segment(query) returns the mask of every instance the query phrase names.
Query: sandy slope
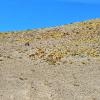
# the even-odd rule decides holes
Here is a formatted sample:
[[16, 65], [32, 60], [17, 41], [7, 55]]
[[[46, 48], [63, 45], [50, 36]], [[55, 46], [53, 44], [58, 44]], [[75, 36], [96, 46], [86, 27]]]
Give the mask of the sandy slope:
[[0, 35], [0, 100], [100, 100], [100, 19], [95, 19], [87, 21], [74, 23], [71, 24], [54, 27], [41, 29], [37, 29], [15, 32], [1, 32]]

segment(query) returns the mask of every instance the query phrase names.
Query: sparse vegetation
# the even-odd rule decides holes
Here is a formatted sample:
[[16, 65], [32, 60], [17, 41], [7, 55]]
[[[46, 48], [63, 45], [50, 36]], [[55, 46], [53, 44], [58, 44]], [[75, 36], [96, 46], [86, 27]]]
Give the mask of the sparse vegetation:
[[[60, 62], [61, 59], [66, 56], [66, 57], [73, 56], [73, 57], [77, 56], [82, 57], [88, 56], [95, 57], [100, 57], [100, 33], [97, 32], [100, 32], [100, 22], [95, 22], [95, 20], [90, 21], [80, 22], [75, 23], [67, 25], [62, 26], [64, 27], [59, 27], [53, 28], [50, 30], [42, 29], [46, 31], [41, 32], [43, 31], [37, 29], [35, 30], [30, 30], [15, 32], [2, 32], [1, 31], [0, 36], [5, 36], [3, 37], [7, 38], [7, 36], [13, 36], [14, 34], [14, 40], [17, 42], [23, 42], [24, 44], [29, 46], [30, 45], [26, 43], [44, 41], [45, 44], [45, 41], [51, 42], [51, 39], [53, 39], [52, 42], [53, 40], [52, 46], [53, 44], [55, 45], [51, 47], [51, 45], [47, 44], [46, 45], [42, 45], [42, 49], [40, 46], [35, 47], [36, 52], [29, 54], [30, 59], [31, 58], [38, 59], [43, 59], [50, 64], [57, 64], [55, 63]], [[70, 29], [71, 25], [76, 27], [71, 28]], [[70, 30], [68, 32], [69, 28]], [[52, 51], [51, 49], [52, 47]], [[47, 50], [48, 48], [48, 52]]]
[[27, 30], [23, 31], [5, 32], [0, 32], [0, 87], [0, 98], [3, 100], [33, 100], [31, 99], [38, 100], [84, 100], [91, 100], [93, 97], [97, 99], [93, 99], [94, 100], [99, 100], [100, 98], [100, 63], [100, 19], [98, 20], [94, 19], [94, 20], [87, 21], [69, 24], [64, 25], [55, 27], [39, 29]]

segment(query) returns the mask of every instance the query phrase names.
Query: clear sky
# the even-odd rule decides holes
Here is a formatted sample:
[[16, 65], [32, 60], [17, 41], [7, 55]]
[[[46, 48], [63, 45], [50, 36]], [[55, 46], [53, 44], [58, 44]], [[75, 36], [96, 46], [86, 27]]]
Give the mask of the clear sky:
[[74, 22], [88, 19], [95, 18], [100, 18], [100, 0], [0, 0], [0, 31], [19, 30], [28, 29], [44, 27], [60, 25], [72, 22]]

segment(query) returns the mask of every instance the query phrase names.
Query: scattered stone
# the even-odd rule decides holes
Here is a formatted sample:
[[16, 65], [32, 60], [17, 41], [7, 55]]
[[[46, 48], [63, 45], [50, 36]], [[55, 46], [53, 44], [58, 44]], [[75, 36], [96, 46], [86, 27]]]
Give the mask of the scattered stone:
[[0, 61], [3, 61], [1, 58]]
[[30, 46], [30, 44], [31, 43], [27, 42], [26, 41], [25, 46]]

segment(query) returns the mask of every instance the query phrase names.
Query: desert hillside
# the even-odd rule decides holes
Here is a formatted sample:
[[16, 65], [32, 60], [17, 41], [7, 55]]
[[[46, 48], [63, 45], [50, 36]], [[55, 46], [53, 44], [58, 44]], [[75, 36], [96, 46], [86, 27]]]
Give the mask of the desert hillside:
[[100, 19], [98, 18], [96, 19], [95, 19], [79, 22], [72, 23], [54, 27], [47, 28], [43, 28], [21, 31], [4, 32], [0, 32], [0, 100], [100, 100]]

